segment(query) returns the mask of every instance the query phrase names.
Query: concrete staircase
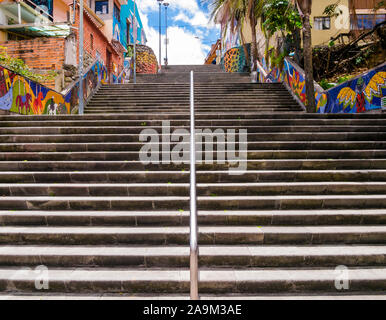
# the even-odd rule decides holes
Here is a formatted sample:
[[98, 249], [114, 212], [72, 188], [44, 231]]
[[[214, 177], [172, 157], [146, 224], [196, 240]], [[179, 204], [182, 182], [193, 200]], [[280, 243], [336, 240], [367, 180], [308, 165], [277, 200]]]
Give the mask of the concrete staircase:
[[[238, 83], [250, 83], [251, 79], [249, 73], [226, 73], [217, 65], [197, 65], [193, 66], [185, 65], [172, 65], [167, 67], [163, 67], [162, 72], [158, 74], [137, 74], [137, 83], [145, 84], [152, 83], [163, 84], [161, 83], [172, 84], [190, 83], [190, 72], [192, 69], [195, 73], [195, 81], [203, 84], [204, 89], [217, 88], [216, 84], [229, 83], [233, 84]], [[207, 93], [211, 93], [210, 89]]]
[[[188, 84], [150, 84], [103, 86], [88, 105], [84, 116], [0, 116], [0, 299], [30, 296], [48, 299], [60, 297], [83, 298], [188, 298], [189, 287], [189, 164], [144, 164], [139, 161], [139, 133], [146, 128], [161, 131], [162, 120], [169, 120], [172, 128], [189, 128]], [[311, 115], [303, 113], [281, 85], [233, 84], [227, 74], [221, 74], [227, 81], [222, 84], [198, 82], [196, 86], [197, 110], [196, 128], [248, 129], [248, 171], [242, 175], [229, 175], [228, 164], [197, 164], [200, 258], [200, 292], [204, 298], [323, 298], [336, 299], [351, 297], [358, 299], [386, 297], [386, 114], [346, 115]], [[35, 286], [37, 275], [34, 270], [39, 264], [48, 267], [49, 290], [37, 290]], [[334, 269], [341, 264], [348, 268], [349, 289], [339, 291], [334, 284], [340, 273]]]

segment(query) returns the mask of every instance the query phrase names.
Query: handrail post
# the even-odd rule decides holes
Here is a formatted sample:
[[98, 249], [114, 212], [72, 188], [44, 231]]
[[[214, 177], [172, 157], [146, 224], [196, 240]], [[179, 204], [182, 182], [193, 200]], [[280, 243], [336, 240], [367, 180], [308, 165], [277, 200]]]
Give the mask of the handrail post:
[[193, 300], [199, 300], [198, 289], [199, 276], [198, 269], [198, 235], [197, 212], [196, 180], [196, 170], [195, 163], [196, 165], [195, 142], [195, 123], [194, 100], [194, 74], [191, 70], [190, 77], [190, 298]]

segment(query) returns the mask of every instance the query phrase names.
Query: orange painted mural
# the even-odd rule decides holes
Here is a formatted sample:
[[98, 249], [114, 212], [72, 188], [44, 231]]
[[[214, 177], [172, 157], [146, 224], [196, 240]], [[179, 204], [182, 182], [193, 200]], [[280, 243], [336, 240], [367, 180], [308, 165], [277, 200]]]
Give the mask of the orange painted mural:
[[158, 64], [157, 59], [153, 51], [150, 47], [143, 45], [137, 45], [136, 48], [137, 53], [136, 56], [136, 72], [140, 74], [156, 74], [158, 71]]

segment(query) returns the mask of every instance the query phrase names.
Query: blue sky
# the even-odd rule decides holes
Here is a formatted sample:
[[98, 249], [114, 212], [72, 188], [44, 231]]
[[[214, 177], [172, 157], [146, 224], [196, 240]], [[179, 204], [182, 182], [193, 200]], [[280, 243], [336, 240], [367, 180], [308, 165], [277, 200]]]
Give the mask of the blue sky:
[[[168, 56], [169, 64], [203, 64], [206, 56], [210, 49], [211, 44], [215, 43], [220, 35], [220, 28], [209, 22], [209, 11], [207, 3], [201, 0], [165, 0], [170, 4], [168, 8], [168, 36], [169, 40], [168, 51]], [[158, 59], [159, 45], [159, 6], [156, 0], [137, 0], [137, 4], [141, 13], [141, 18], [144, 26], [148, 41], [148, 45], [153, 49]], [[165, 9], [162, 5], [162, 61], [165, 56], [165, 48], [164, 44], [165, 32]]]

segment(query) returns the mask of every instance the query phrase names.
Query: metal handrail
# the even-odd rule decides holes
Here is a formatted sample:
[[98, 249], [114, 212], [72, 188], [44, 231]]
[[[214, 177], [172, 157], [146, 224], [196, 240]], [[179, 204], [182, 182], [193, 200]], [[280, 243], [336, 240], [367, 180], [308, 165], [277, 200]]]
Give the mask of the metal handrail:
[[191, 70], [190, 77], [190, 298], [193, 300], [199, 300], [198, 291], [199, 274], [198, 271], [198, 235], [197, 212], [196, 178], [196, 162], [195, 129], [194, 93], [194, 74]]

